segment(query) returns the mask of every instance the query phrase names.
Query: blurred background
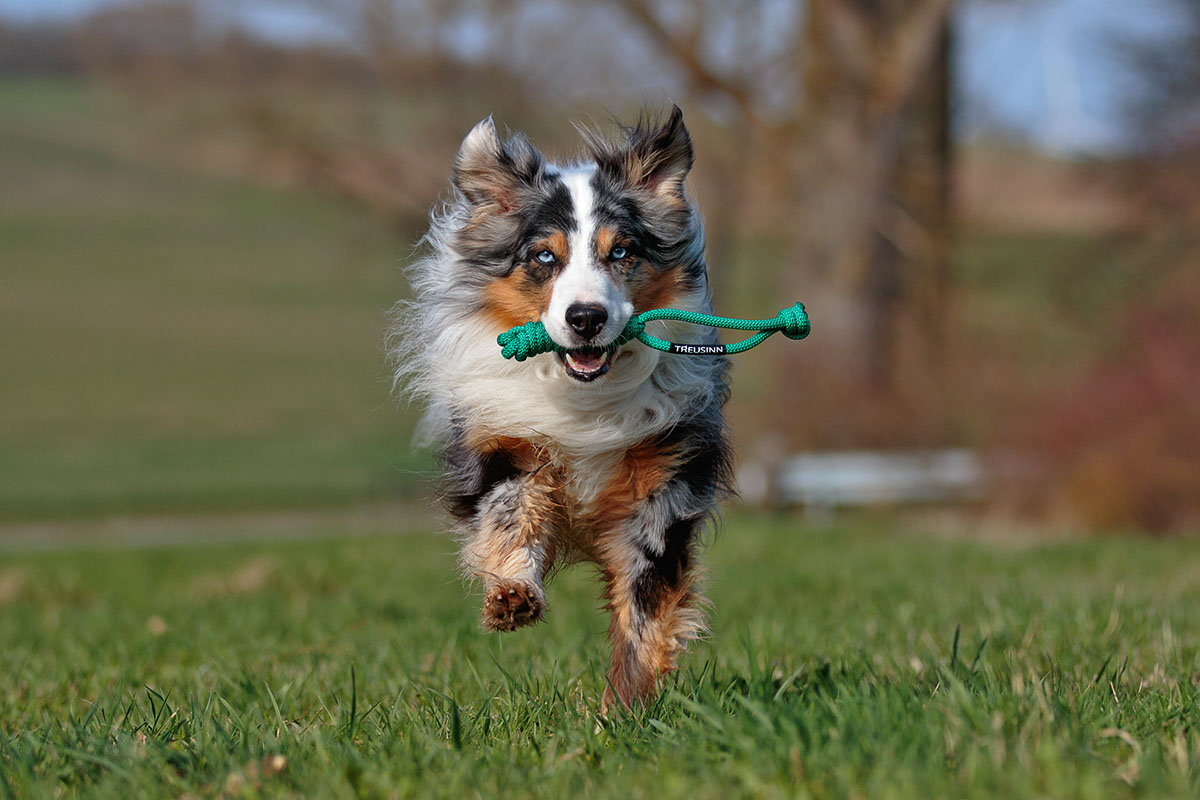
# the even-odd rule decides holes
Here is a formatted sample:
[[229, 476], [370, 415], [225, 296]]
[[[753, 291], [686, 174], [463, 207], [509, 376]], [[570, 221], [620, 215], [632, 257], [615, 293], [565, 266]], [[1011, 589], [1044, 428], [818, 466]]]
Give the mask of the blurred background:
[[602, 122], [678, 102], [697, 145], [692, 191], [706, 218], [716, 307], [723, 314], [766, 318], [797, 298], [808, 305], [815, 333], [800, 345], [777, 340], [737, 359], [731, 412], [748, 501], [827, 512], [844, 506], [943, 507], [1044, 529], [1166, 533], [1200, 529], [1200, 6], [1190, 0], [695, 0], [511, 0], [265, 0], [170, 2], [0, 0], [0, 526], [174, 514], [391, 507], [425, 501], [433, 457], [410, 446], [417, 411], [393, 400], [382, 347], [383, 313], [408, 291], [402, 274], [432, 205], [446, 193], [450, 163], [462, 135], [483, 116], [528, 134], [550, 156], [569, 157], [580, 149], [569, 119]]

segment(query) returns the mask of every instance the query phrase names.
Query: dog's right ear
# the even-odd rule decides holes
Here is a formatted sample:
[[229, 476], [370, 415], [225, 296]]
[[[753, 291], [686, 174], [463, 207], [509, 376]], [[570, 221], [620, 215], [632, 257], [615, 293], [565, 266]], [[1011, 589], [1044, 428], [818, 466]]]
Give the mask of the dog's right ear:
[[463, 140], [454, 163], [454, 184], [467, 200], [475, 207], [492, 207], [497, 213], [509, 213], [520, 206], [519, 193], [523, 188], [534, 184], [540, 179], [545, 163], [544, 156], [523, 136], [517, 133], [506, 142], [501, 140], [492, 118], [488, 117], [476, 125]]

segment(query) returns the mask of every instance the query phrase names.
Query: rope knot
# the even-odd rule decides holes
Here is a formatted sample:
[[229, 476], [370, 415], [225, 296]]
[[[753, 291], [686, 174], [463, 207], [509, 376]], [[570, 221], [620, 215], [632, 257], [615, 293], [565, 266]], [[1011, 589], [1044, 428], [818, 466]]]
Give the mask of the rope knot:
[[497, 343], [502, 347], [502, 356], [506, 359], [513, 358], [517, 361], [521, 362], [532, 356], [554, 351], [557, 347], [540, 321], [532, 321], [520, 326], [516, 326], [498, 336]]
[[810, 333], [811, 325], [804, 307], [802, 303], [797, 302], [794, 306], [783, 309], [776, 319], [779, 325], [779, 331], [789, 338], [796, 340], [803, 339]]

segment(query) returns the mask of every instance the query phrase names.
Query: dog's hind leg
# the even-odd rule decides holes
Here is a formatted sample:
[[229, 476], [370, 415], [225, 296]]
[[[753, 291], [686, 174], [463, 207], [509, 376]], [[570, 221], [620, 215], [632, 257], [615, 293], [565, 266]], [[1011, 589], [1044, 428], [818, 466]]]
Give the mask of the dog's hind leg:
[[616, 510], [593, 521], [598, 538], [593, 552], [606, 578], [605, 594], [611, 613], [610, 633], [612, 662], [601, 711], [606, 714], [618, 699], [625, 708], [648, 701], [657, 690], [661, 676], [675, 668], [677, 655], [704, 628], [703, 600], [698, 591], [697, 538], [721, 497], [727, 492], [730, 471], [729, 453], [717, 404], [707, 412], [627, 451], [622, 465], [596, 508]]
[[472, 529], [464, 541], [461, 558], [465, 571], [483, 580], [485, 590], [482, 621], [485, 628], [498, 631], [511, 631], [540, 620], [546, 606], [543, 582], [556, 557], [556, 542], [553, 534], [560, 508], [554, 490], [534, 474], [516, 477], [498, 484], [480, 501]]
[[602, 701], [601, 712], [607, 715], [618, 699], [625, 708], [649, 701], [657, 691], [659, 678], [676, 667], [676, 656], [703, 628], [702, 601], [696, 587], [699, 570], [693, 551], [695, 534], [700, 519], [678, 519], [654, 535], [614, 534], [603, 549], [603, 565], [606, 582], [605, 592], [611, 612], [610, 635], [612, 658], [607, 688]]

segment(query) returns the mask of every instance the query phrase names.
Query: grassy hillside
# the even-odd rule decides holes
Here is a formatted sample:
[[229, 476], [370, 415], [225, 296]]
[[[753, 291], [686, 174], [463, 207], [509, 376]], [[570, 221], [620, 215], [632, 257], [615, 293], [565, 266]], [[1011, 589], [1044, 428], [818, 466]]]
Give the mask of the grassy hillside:
[[1200, 606], [1200, 542], [1111, 540], [1028, 544], [952, 540], [865, 522], [811, 530], [789, 520], [735, 516], [711, 550], [712, 635], [696, 645], [664, 698], [648, 711], [599, 727], [594, 716], [607, 659], [596, 584], [587, 569], [569, 570], [551, 586], [548, 622], [511, 635], [484, 634], [478, 627], [478, 600], [457, 582], [448, 539], [425, 533], [380, 537], [387, 524], [329, 520], [329, 535], [361, 534], [342, 541], [113, 550], [6, 557], [0, 576], [0, 785], [15, 797], [248, 796], [727, 797], [1185, 797], [1200, 792]]
[[121, 96], [72, 85], [21, 82], [0, 85], [0, 260], [3, 267], [0, 330], [0, 518], [171, 509], [339, 503], [387, 495], [411, 481], [410, 420], [390, 400], [380, 343], [382, 313], [405, 289], [400, 267], [408, 247], [378, 224], [329, 200], [181, 169], [147, 156]]
[[[381, 345], [382, 312], [407, 290], [400, 268], [419, 230], [396, 232], [356, 207], [325, 196], [271, 187], [260, 178], [241, 177], [212, 153], [232, 146], [244, 161], [255, 147], [230, 144], [249, 135], [213, 97], [156, 93], [154, 102], [95, 84], [43, 81], [0, 81], [0, 409], [0, 520], [176, 511], [343, 505], [407, 494], [430, 457], [409, 447], [412, 413], [391, 401]], [[1117, 335], [1106, 322], [1143, 277], [1108, 237], [1044, 229], [1037, 233], [963, 233], [955, 258], [954, 335], [945, 355], [947, 385], [928, 390], [940, 398], [917, 409], [943, 421], [956, 441], [992, 441], [1025, 416], [1031, 400], [1090, 363]], [[738, 361], [731, 413], [750, 451], [765, 434], [773, 402], [793, 417], [790, 399], [774, 400], [763, 391], [785, 345], [776, 344]], [[776, 308], [767, 283], [747, 279], [750, 269], [717, 275], [727, 309], [753, 317]], [[784, 254], [764, 242], [745, 242], [734, 262], [777, 264]], [[813, 308], [814, 321], [823, 335], [846, 335], [828, 309]], [[824, 427], [847, 406], [840, 394], [813, 416]], [[826, 357], [816, 336], [803, 345], [816, 361]], [[926, 375], [909, 371], [919, 399]], [[908, 428], [913, 420], [901, 413], [897, 426]], [[820, 374], [800, 378], [804, 391]]]

